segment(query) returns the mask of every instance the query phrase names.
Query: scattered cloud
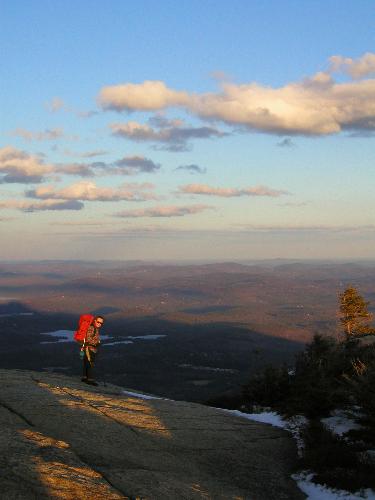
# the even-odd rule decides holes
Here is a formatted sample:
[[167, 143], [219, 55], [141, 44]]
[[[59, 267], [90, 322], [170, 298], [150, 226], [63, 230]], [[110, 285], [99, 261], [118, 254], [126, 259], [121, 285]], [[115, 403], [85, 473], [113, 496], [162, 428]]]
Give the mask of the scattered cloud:
[[278, 148], [279, 147], [286, 148], [291, 148], [295, 147], [296, 144], [293, 142], [291, 138], [284, 138], [284, 139], [277, 143]]
[[78, 152], [72, 151], [68, 149], [65, 149], [62, 153], [66, 156], [70, 157], [83, 158], [93, 158], [98, 156], [102, 156], [108, 154], [108, 151], [102, 150], [97, 150], [82, 152]]
[[196, 214], [200, 213], [209, 209], [213, 209], [213, 207], [206, 205], [193, 205], [189, 206], [165, 206], [149, 208], [134, 210], [129, 210], [120, 212], [114, 215], [118, 217], [127, 218], [156, 217], [166, 218], [175, 217], [179, 217], [187, 215]]
[[32, 190], [26, 191], [26, 196], [32, 198], [54, 200], [54, 199], [65, 200], [95, 201], [110, 202], [120, 201], [124, 200], [129, 201], [137, 201], [154, 200], [158, 197], [150, 191], [155, 187], [151, 183], [135, 184], [125, 184], [119, 188], [104, 188], [98, 187], [95, 183], [88, 181], [82, 181], [61, 189], [57, 189], [53, 186], [41, 186]]
[[168, 89], [164, 82], [158, 81], [146, 81], [140, 84], [135, 84], [129, 83], [120, 85], [108, 86], [101, 89], [98, 99], [98, 103], [102, 108], [107, 110], [124, 111], [140, 110], [145, 111], [154, 111], [163, 109], [170, 106], [183, 105], [187, 104], [189, 100], [189, 96], [187, 92]]
[[373, 232], [375, 229], [375, 225], [352, 226], [338, 225], [293, 225], [278, 226], [256, 225], [250, 225], [242, 227], [244, 231], [258, 232], [256, 231], [265, 232], [314, 232], [341, 233], [352, 232], [356, 232], [369, 231]]
[[12, 133], [12, 135], [20, 137], [28, 141], [43, 141], [56, 140], [64, 137], [65, 136], [64, 132], [62, 128], [57, 128], [47, 129], [43, 131], [39, 132], [34, 132], [21, 128], [16, 128]]
[[330, 72], [342, 72], [347, 74], [354, 79], [359, 79], [371, 75], [375, 74], [375, 53], [366, 53], [358, 59], [354, 59], [338, 55], [330, 57]]
[[130, 157], [125, 157], [115, 162], [115, 165], [121, 169], [125, 174], [142, 173], [140, 172], [152, 173], [160, 169], [160, 164], [156, 164], [150, 159], [146, 158], [142, 156], [128, 156]]
[[279, 206], [284, 207], [300, 207], [305, 206], [309, 204], [308, 202], [286, 202], [288, 203], [283, 203], [279, 204]]
[[[83, 177], [95, 177], [96, 173], [95, 171], [96, 163], [92, 163], [87, 164], [83, 163], [75, 163], [59, 165], [57, 168], [59, 173], [69, 175], [73, 175]], [[102, 166], [105, 166], [104, 162]]]
[[95, 226], [102, 227], [107, 226], [111, 226], [111, 227], [115, 224], [112, 220], [107, 222], [103, 222], [102, 220], [93, 221], [83, 220], [79, 221], [75, 221], [69, 220], [71, 221], [55, 221], [50, 223], [50, 225], [57, 226], [70, 226], [68, 227], [77, 226], [82, 227]]
[[[373, 73], [375, 65], [375, 53], [368, 53], [355, 60], [338, 56], [332, 56], [330, 69], [326, 72], [321, 72], [297, 82], [291, 82], [281, 87], [274, 88], [255, 83], [236, 84], [228, 82], [221, 82], [219, 92], [198, 94], [168, 88], [163, 81], [148, 81], [138, 84], [127, 84], [105, 87], [100, 92], [98, 100], [102, 108], [120, 111], [160, 111], [172, 106], [181, 107], [203, 119], [217, 120], [252, 131], [258, 131], [282, 135], [325, 135], [348, 131], [375, 130], [375, 79], [360, 79]], [[157, 131], [146, 125], [130, 122], [124, 125], [112, 124], [113, 133], [137, 140], [148, 140], [163, 141], [169, 144], [171, 139], [168, 135], [183, 128], [179, 127]], [[333, 70], [345, 72], [355, 81], [336, 82], [332, 75]], [[205, 131], [211, 136], [214, 132]]]
[[45, 104], [47, 110], [53, 113], [61, 110], [62, 109], [66, 108], [66, 106], [64, 102], [61, 98], [57, 97], [54, 97], [53, 99]]
[[211, 78], [220, 82], [221, 81], [231, 81], [233, 77], [225, 72], [218, 70], [219, 71], [214, 71], [210, 73]]
[[217, 188], [202, 184], [190, 184], [188, 185], [180, 186], [178, 193], [189, 194], [202, 195], [224, 197], [256, 196], [277, 197], [284, 195], [291, 194], [283, 190], [276, 190], [263, 186], [259, 186], [244, 188]]
[[88, 163], [80, 163], [64, 164], [59, 166], [58, 171], [61, 173], [69, 175], [75, 175], [85, 177], [90, 177], [112, 175], [120, 175], [129, 176], [144, 173], [154, 173], [158, 171], [161, 166], [150, 159], [143, 156], [135, 156], [124, 157], [114, 162], [108, 163], [99, 161]]
[[194, 139], [204, 139], [216, 137], [222, 137], [228, 134], [210, 126], [203, 126], [199, 127], [187, 126], [181, 120], [172, 122], [167, 121], [168, 124], [161, 124], [159, 121], [159, 128], [154, 128], [147, 124], [142, 124], [132, 121], [122, 124], [118, 123], [114, 123], [110, 125], [113, 135], [139, 142], [146, 142], [161, 143], [164, 145], [155, 148], [176, 152], [186, 151], [190, 149], [189, 140]]
[[206, 173], [207, 169], [203, 167], [201, 167], [195, 164], [191, 164], [189, 165], [182, 165], [176, 168], [175, 171], [185, 171], [189, 172], [193, 174], [197, 173], [198, 174], [202, 174]]
[[99, 112], [95, 110], [84, 111], [80, 111], [76, 110], [75, 112], [73, 109], [73, 111], [76, 115], [77, 116], [81, 118], [91, 118], [91, 117], [96, 115], [100, 113]]
[[43, 181], [45, 175], [52, 173], [55, 169], [53, 165], [46, 164], [40, 156], [32, 155], [17, 149], [11, 146], [0, 148], [0, 183], [39, 183]]
[[18, 200], [6, 200], [0, 202], [0, 209], [15, 209], [24, 212], [49, 211], [66, 210], [81, 210], [84, 206], [82, 202], [74, 200], [52, 200], [48, 199], [40, 202], [33, 202]]
[[85, 111], [77, 110], [72, 107], [67, 105], [62, 99], [58, 97], [54, 97], [53, 99], [45, 104], [46, 109], [51, 113], [55, 113], [59, 111], [64, 111], [70, 113], [72, 113], [78, 117], [83, 118], [89, 118], [99, 113], [94, 110]]

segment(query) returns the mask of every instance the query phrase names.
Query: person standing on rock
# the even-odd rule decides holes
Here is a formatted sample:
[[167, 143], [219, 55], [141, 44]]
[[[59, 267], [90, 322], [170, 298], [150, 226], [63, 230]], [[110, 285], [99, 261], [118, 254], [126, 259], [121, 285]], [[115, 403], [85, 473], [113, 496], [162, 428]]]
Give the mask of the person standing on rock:
[[88, 327], [85, 339], [81, 349], [81, 356], [83, 359], [83, 375], [81, 380], [86, 383], [90, 385], [96, 386], [99, 384], [94, 380], [93, 372], [95, 361], [100, 343], [100, 336], [99, 331], [104, 322], [104, 318], [101, 316], [95, 316], [90, 326]]

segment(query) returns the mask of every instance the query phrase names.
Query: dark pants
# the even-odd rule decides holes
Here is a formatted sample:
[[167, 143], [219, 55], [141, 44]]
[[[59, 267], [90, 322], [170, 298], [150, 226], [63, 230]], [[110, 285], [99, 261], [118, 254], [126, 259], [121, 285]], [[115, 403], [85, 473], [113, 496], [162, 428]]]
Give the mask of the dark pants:
[[87, 348], [85, 348], [84, 353], [85, 351], [85, 355], [83, 361], [83, 377], [92, 380], [94, 379], [93, 372], [94, 364], [96, 356], [97, 353], [92, 351]]

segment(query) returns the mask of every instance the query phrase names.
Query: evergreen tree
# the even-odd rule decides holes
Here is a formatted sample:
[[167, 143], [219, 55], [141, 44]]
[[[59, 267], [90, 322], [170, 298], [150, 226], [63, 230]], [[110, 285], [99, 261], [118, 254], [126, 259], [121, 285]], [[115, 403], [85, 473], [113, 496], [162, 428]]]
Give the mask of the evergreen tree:
[[339, 295], [340, 305], [340, 321], [344, 328], [347, 340], [349, 339], [374, 332], [369, 323], [372, 318], [372, 314], [368, 312], [368, 308], [369, 302], [366, 302], [355, 287], [351, 286]]

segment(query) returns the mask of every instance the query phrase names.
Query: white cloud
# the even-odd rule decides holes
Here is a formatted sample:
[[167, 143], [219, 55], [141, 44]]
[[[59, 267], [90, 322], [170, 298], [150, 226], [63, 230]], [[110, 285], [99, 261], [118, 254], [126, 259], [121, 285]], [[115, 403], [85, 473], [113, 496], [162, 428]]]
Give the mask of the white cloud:
[[[337, 133], [346, 129], [358, 131], [375, 129], [375, 79], [360, 80], [345, 82], [335, 82], [332, 77], [332, 68], [344, 70], [354, 78], [360, 78], [374, 72], [375, 54], [369, 52], [357, 60], [334, 56], [331, 60], [331, 70], [327, 72], [320, 72], [311, 77], [276, 88], [262, 85], [254, 82], [242, 84], [222, 82], [220, 92], [203, 94], [180, 92], [169, 88], [161, 81], [149, 81], [139, 84], [126, 84], [102, 88], [99, 97], [99, 102], [104, 109], [123, 110], [162, 110], [171, 106], [182, 107], [201, 118], [219, 120], [232, 125], [240, 125], [251, 130], [280, 134], [323, 135]], [[124, 127], [114, 123], [114, 133], [123, 134], [138, 140], [143, 140], [147, 137], [158, 140], [152, 128], [135, 122], [130, 122]]]
[[90, 201], [119, 201], [123, 200], [132, 201], [141, 201], [157, 199], [156, 195], [149, 190], [153, 188], [153, 185], [148, 183], [140, 184], [125, 184], [119, 188], [99, 188], [94, 182], [86, 181], [82, 181], [61, 189], [57, 189], [53, 186], [41, 186], [35, 189], [26, 192], [27, 196], [32, 198], [45, 199], [73, 200]]
[[256, 196], [277, 197], [288, 194], [288, 192], [283, 190], [276, 190], [263, 186], [259, 186], [244, 188], [218, 188], [202, 184], [188, 184], [180, 187], [178, 192], [184, 194], [191, 194], [224, 197]]
[[209, 209], [213, 209], [213, 207], [206, 205], [193, 205], [189, 206], [164, 206], [134, 210], [129, 210], [120, 212], [114, 215], [119, 217], [128, 218], [153, 217], [161, 217], [165, 218], [176, 217], [200, 213], [204, 211]]
[[41, 182], [46, 174], [49, 174], [55, 171], [54, 165], [45, 164], [42, 158], [35, 155], [31, 155], [23, 151], [17, 149], [11, 146], [0, 148], [0, 182], [10, 183], [14, 182], [21, 183], [34, 183]]

